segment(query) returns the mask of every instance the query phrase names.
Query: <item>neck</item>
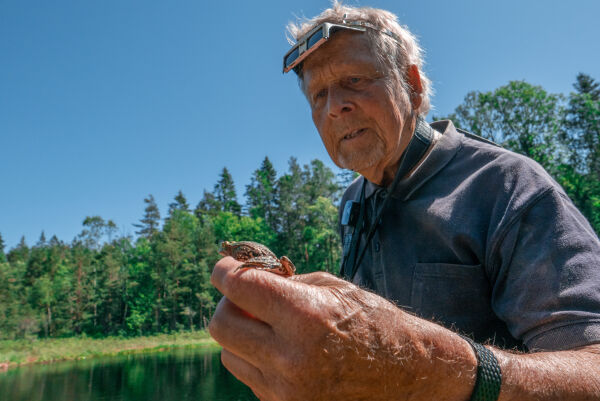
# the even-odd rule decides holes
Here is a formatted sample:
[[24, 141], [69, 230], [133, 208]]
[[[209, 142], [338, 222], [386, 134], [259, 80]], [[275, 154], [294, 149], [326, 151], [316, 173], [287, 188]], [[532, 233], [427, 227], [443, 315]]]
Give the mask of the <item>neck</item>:
[[404, 125], [403, 130], [400, 135], [400, 143], [398, 147], [398, 151], [392, 156], [392, 161], [382, 168], [380, 165], [373, 166], [371, 171], [360, 172], [367, 180], [381, 186], [386, 187], [392, 184], [399, 166], [400, 160], [414, 134], [416, 126], [417, 119], [416, 115], [411, 115], [410, 120]]
[[[393, 182], [400, 167], [400, 161], [402, 156], [407, 150], [410, 142], [414, 135], [417, 123], [417, 119], [415, 118], [411, 120], [410, 125], [406, 124], [409, 129], [408, 134], [402, 136], [401, 150], [399, 152], [393, 163], [388, 164], [388, 166], [383, 169], [377, 169], [378, 175], [374, 174], [369, 175], [365, 174], [362, 174], [366, 179], [380, 186], [389, 187]], [[429, 146], [416, 163], [412, 161], [409, 163], [413, 163], [409, 171], [401, 173], [404, 175], [399, 179], [403, 179], [410, 176], [424, 161], [432, 150], [435, 143], [440, 136], [435, 130], [433, 133]]]

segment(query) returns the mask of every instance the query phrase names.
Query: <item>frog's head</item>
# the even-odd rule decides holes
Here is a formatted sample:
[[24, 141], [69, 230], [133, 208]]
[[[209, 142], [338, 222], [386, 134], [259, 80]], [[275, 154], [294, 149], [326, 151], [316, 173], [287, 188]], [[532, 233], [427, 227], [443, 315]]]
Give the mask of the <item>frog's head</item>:
[[231, 256], [231, 255], [233, 248], [233, 242], [227, 241], [223, 241], [220, 246], [219, 253], [220, 254], [223, 256]]

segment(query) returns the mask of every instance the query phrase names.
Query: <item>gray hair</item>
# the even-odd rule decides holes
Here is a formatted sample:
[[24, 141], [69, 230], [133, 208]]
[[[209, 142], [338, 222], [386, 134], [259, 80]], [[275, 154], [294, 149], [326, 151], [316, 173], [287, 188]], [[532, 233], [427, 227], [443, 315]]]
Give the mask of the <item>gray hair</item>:
[[[327, 22], [340, 24], [344, 22], [361, 21], [368, 22], [382, 31], [390, 31], [399, 39], [397, 40], [388, 35], [374, 29], [367, 29], [368, 36], [375, 49], [376, 56], [381, 65], [387, 66], [397, 78], [404, 89], [409, 93], [409, 89], [405, 78], [409, 65], [416, 65], [419, 71], [423, 91], [421, 104], [417, 111], [419, 115], [424, 116], [428, 113], [431, 107], [430, 100], [433, 91], [431, 82], [423, 70], [424, 61], [423, 52], [416, 38], [407, 28], [400, 25], [397, 20], [397, 16], [389, 11], [367, 7], [358, 8], [344, 5], [339, 1], [334, 0], [331, 8], [325, 10], [319, 15], [311, 19], [305, 19], [301, 21], [288, 23], [287, 29], [293, 40], [288, 35], [288, 41], [292, 44], [319, 24]], [[298, 76], [301, 82], [304, 80], [300, 69]]]

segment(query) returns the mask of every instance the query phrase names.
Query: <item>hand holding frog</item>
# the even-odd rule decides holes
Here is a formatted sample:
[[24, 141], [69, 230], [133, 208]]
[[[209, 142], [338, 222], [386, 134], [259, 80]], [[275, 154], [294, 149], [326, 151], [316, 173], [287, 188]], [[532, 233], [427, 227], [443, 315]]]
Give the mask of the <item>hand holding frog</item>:
[[221, 243], [221, 248], [219, 252], [222, 256], [230, 256], [239, 261], [245, 262], [236, 269], [253, 268], [261, 270], [267, 270], [274, 273], [286, 276], [292, 276], [295, 272], [295, 267], [289, 258], [282, 256], [280, 260], [276, 256], [269, 248], [259, 243], [248, 241], [243, 241], [235, 242], [225, 241]]
[[[261, 400], [342, 400], [445, 399], [467, 399], [472, 389], [473, 368], [476, 362], [469, 345], [452, 332], [408, 314], [386, 300], [326, 273], [315, 273], [286, 277], [255, 269], [238, 269], [245, 263], [226, 256], [216, 265], [211, 278], [212, 282], [225, 296], [218, 305], [209, 327], [211, 335], [223, 346], [222, 363], [239, 379], [250, 387]], [[450, 345], [440, 343], [450, 335]]]

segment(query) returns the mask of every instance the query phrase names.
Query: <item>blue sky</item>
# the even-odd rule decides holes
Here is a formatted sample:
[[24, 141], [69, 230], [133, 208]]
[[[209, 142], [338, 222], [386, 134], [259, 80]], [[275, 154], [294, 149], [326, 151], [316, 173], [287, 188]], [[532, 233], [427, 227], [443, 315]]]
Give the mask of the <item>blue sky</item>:
[[[302, 165], [317, 157], [332, 166], [311, 122], [307, 104], [298, 89], [294, 76], [281, 74], [281, 59], [287, 48], [285, 25], [297, 16], [313, 16], [329, 5], [329, 1], [168, 1], [34, 1], [0, 0], [0, 232], [10, 250], [24, 234], [29, 245], [36, 243], [42, 230], [69, 243], [81, 230], [84, 217], [95, 214], [115, 221], [123, 234], [133, 234], [144, 209], [143, 197], [153, 193], [163, 214], [179, 189], [194, 207], [206, 189], [211, 191], [224, 165], [230, 170], [237, 184], [240, 201], [252, 173], [268, 155], [279, 173], [286, 171], [289, 158], [294, 155]], [[452, 112], [470, 90], [490, 91], [512, 80], [525, 80], [555, 93], [570, 93], [577, 72], [585, 72], [600, 80], [600, 23], [600, 2], [593, 0], [552, 1], [424, 1], [374, 0], [348, 3], [389, 9], [418, 36], [426, 52], [426, 71], [435, 84], [434, 114], [443, 115]]]

